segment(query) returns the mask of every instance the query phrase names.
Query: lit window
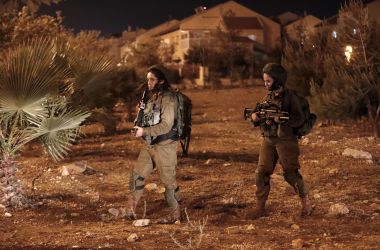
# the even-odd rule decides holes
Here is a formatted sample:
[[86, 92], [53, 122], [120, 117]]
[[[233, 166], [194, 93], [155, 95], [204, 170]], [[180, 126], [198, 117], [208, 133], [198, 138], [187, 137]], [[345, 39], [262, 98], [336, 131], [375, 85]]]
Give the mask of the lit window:
[[337, 32], [336, 31], [332, 31], [332, 36], [333, 38], [337, 38]]
[[348, 44], [345, 48], [345, 52], [344, 52], [347, 62], [350, 62], [352, 55], [353, 51], [353, 47], [349, 45]]
[[248, 38], [253, 41], [256, 41], [256, 35], [252, 34], [247, 36], [249, 37]]
[[357, 29], [354, 28], [353, 31], [353, 35], [356, 35], [357, 33]]

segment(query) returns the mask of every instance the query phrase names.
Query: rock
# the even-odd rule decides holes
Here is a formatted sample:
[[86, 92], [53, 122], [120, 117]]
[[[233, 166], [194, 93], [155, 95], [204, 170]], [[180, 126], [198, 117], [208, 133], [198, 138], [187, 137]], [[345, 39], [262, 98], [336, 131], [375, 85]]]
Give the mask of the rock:
[[320, 199], [321, 197], [321, 195], [319, 194], [314, 194], [313, 198], [316, 199]]
[[255, 226], [252, 224], [251, 224], [247, 226], [247, 230], [250, 231], [251, 230], [255, 230]]
[[134, 220], [132, 224], [134, 225], [132, 226], [140, 227], [144, 227], [149, 225], [150, 221], [149, 219], [137, 219], [139, 220]]
[[127, 239], [128, 242], [135, 242], [137, 239], [138, 241], [138, 237], [136, 233], [132, 233], [134, 234], [129, 235]]
[[372, 142], [375, 141], [375, 137], [371, 136], [373, 137], [367, 137], [368, 141]]
[[91, 175], [97, 172], [95, 170], [87, 165], [87, 163], [83, 161], [79, 161], [81, 162], [75, 162], [67, 165], [63, 165], [61, 169], [61, 175], [63, 176], [67, 176], [71, 174], [78, 174]]
[[166, 188], [165, 190], [165, 187], [161, 187], [163, 186], [159, 187], [156, 189], [156, 193], [157, 193], [161, 194], [165, 192]]
[[302, 239], [294, 239], [296, 240], [292, 240], [292, 247], [296, 249], [302, 248], [304, 244]]
[[64, 176], [68, 176], [70, 174], [66, 167], [64, 166], [63, 166], [61, 171], [61, 175]]
[[358, 150], [347, 148], [343, 151], [342, 155], [344, 156], [348, 156], [352, 157], [356, 159], [361, 159], [372, 160], [372, 155], [368, 152]]
[[328, 143], [333, 144], [335, 144], [333, 145], [338, 144], [338, 141], [331, 141]]
[[205, 163], [205, 165], [209, 165], [211, 163], [211, 159], [208, 159]]
[[118, 209], [114, 208], [110, 208], [109, 210], [108, 208], [108, 212], [114, 216], [117, 217], [119, 216], [120, 212]]
[[345, 204], [341, 203], [336, 203], [338, 204], [331, 205], [328, 211], [328, 215], [333, 216], [349, 214], [349, 210]]
[[7, 211], [4, 215], [4, 217], [12, 217], [12, 214], [8, 212]]
[[145, 189], [149, 191], [153, 191], [157, 189], [158, 187], [156, 183], [150, 183], [145, 185]]
[[176, 220], [174, 224], [176, 225], [180, 225], [181, 223], [181, 221], [180, 220]]
[[310, 144], [308, 143], [310, 142], [309, 138], [304, 138], [301, 140], [301, 144], [304, 145]]
[[291, 229], [295, 230], [299, 230], [300, 228], [300, 226], [296, 224], [292, 224], [294, 225], [291, 225]]
[[328, 173], [331, 174], [338, 174], [339, 172], [339, 170], [337, 169], [330, 169]]
[[223, 166], [225, 167], [233, 165], [230, 163], [224, 163]]

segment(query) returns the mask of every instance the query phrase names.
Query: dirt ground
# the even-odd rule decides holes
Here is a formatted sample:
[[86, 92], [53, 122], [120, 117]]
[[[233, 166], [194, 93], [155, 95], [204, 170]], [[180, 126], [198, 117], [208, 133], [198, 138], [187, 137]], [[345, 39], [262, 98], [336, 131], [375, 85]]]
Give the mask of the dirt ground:
[[[366, 121], [317, 127], [301, 142], [301, 171], [311, 188], [310, 196], [315, 207], [314, 214], [307, 218], [299, 218], [300, 205], [297, 197], [281, 175], [281, 168], [279, 164], [271, 180], [272, 188], [268, 204], [269, 216], [254, 220], [245, 219], [247, 214], [255, 206], [255, 175], [261, 138], [259, 130], [252, 127], [250, 123], [243, 120], [243, 107], [253, 107], [264, 94], [262, 87], [216, 90], [197, 90], [185, 92], [193, 99], [193, 132], [189, 157], [179, 159], [177, 175], [182, 194], [181, 208], [185, 217], [179, 225], [159, 225], [154, 221], [167, 212], [157, 172], [153, 172], [146, 184], [155, 183], [159, 188], [146, 191], [137, 211], [139, 216], [151, 219], [151, 224], [146, 227], [134, 227], [130, 221], [112, 216], [108, 209], [118, 209], [126, 205], [129, 172], [143, 143], [126, 132], [131, 123], [121, 123], [119, 133], [114, 136], [103, 136], [99, 125], [92, 125], [85, 128], [86, 135], [73, 148], [72, 154], [64, 162], [56, 163], [44, 160], [38, 148], [30, 148], [22, 154], [19, 177], [28, 195], [39, 201], [39, 206], [22, 210], [0, 209], [0, 249], [178, 249], [180, 243], [184, 247], [206, 249], [286, 249], [296, 248], [317, 249], [379, 249], [380, 239], [380, 141], [371, 136], [371, 130]], [[81, 161], [96, 170], [95, 174], [89, 175], [79, 174], [61, 175], [62, 166]], [[361, 150], [371, 153], [373, 162], [341, 155], [345, 148]], [[337, 203], [348, 207], [348, 214], [329, 215], [329, 208]], [[139, 237], [135, 242], [129, 242], [127, 238], [134, 233]], [[33, 179], [35, 190], [31, 191]]]

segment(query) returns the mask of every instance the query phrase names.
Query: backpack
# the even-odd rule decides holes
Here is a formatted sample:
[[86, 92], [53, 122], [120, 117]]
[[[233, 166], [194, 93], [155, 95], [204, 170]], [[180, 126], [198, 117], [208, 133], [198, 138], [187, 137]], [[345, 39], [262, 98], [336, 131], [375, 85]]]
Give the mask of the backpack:
[[175, 91], [174, 93], [176, 97], [177, 101], [177, 109], [176, 113], [177, 117], [176, 124], [176, 129], [181, 144], [182, 150], [182, 156], [187, 156], [190, 140], [191, 135], [192, 103], [190, 98], [179, 91]]
[[291, 93], [296, 96], [298, 99], [301, 106], [302, 111], [305, 117], [305, 121], [304, 122], [301, 126], [294, 128], [293, 129], [295, 135], [299, 138], [306, 135], [310, 132], [314, 125], [316, 121], [317, 117], [316, 115], [310, 112], [310, 108], [307, 99], [302, 96], [301, 96], [294, 92]]

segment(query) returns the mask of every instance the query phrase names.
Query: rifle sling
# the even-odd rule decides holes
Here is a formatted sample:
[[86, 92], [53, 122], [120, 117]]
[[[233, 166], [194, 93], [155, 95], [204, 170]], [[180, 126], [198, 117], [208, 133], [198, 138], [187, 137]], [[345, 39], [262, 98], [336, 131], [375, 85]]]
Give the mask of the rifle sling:
[[157, 136], [154, 140], [151, 141], [151, 145], [153, 145], [166, 140], [171, 139], [175, 141], [179, 139], [179, 137], [177, 131], [176, 131], [172, 129], [172, 131], [171, 129], [168, 133], [161, 135]]

